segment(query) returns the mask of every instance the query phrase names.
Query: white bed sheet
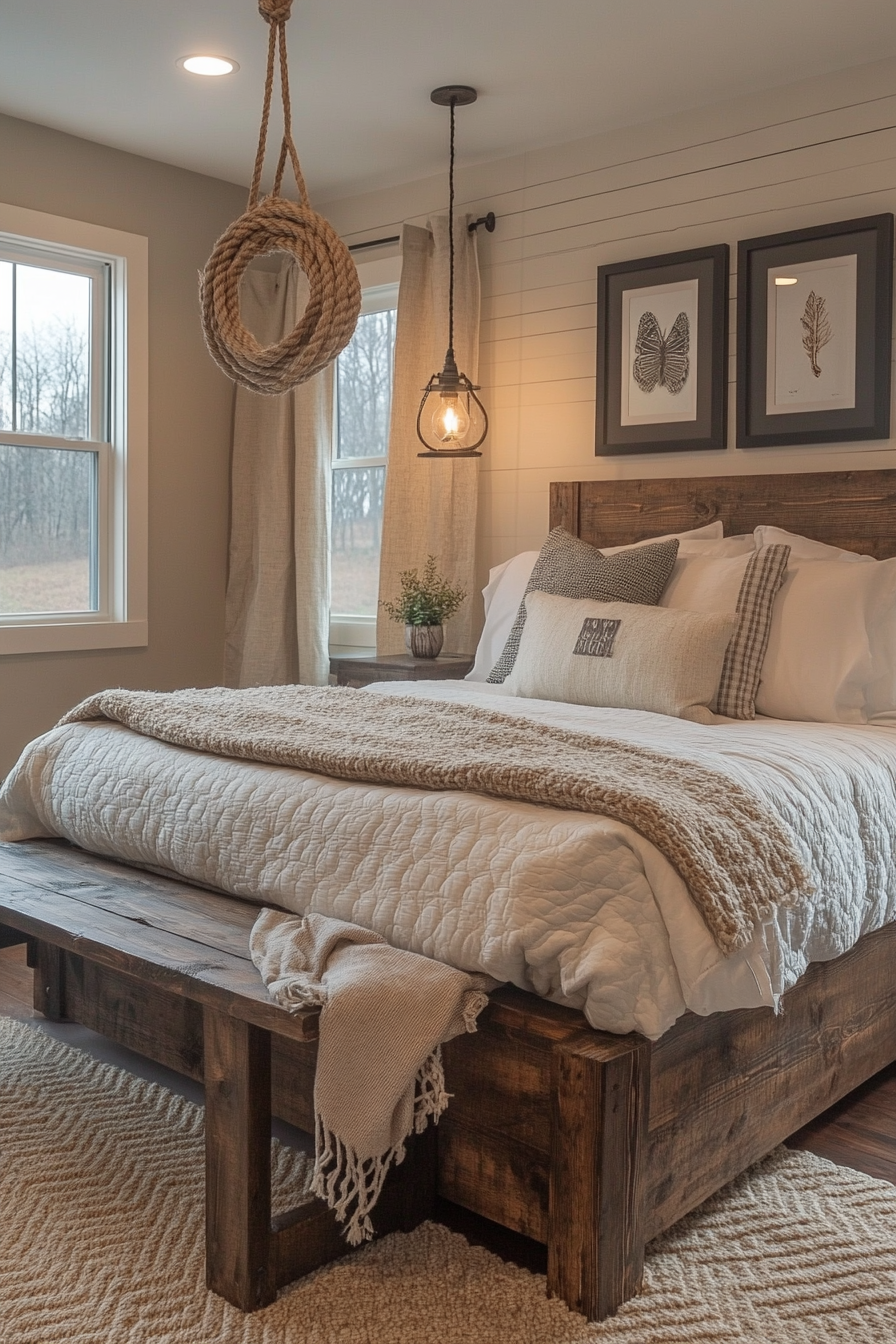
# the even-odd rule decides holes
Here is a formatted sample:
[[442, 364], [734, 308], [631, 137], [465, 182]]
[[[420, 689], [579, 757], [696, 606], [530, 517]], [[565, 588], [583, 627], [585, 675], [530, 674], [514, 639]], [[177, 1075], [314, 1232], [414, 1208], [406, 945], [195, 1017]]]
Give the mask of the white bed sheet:
[[374, 928], [390, 942], [582, 1009], [595, 1028], [659, 1037], [687, 1007], [698, 1013], [775, 1003], [811, 961], [836, 957], [866, 932], [896, 917], [896, 729], [761, 721], [702, 726], [651, 714], [514, 699], [501, 688], [467, 682], [376, 684], [369, 693], [418, 696], [477, 704], [583, 731], [624, 737], [713, 766], [760, 793], [790, 828], [818, 889], [810, 905], [757, 927], [750, 947], [727, 959], [719, 952], [675, 870], [651, 844], [629, 827], [605, 818], [471, 795], [348, 783], [282, 767], [213, 757], [148, 739], [110, 723], [66, 725], [31, 743], [0, 792], [0, 840], [60, 835], [92, 851], [164, 871], [262, 903], [272, 902], [300, 912], [313, 909]]

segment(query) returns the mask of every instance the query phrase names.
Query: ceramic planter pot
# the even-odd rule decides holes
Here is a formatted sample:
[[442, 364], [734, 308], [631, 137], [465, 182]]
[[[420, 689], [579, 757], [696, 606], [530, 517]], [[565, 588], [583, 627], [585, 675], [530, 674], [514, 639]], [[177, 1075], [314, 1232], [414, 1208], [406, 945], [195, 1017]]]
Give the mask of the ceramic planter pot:
[[434, 658], [438, 656], [442, 648], [444, 635], [442, 625], [432, 625], [428, 626], [405, 624], [405, 640], [408, 651], [414, 658]]

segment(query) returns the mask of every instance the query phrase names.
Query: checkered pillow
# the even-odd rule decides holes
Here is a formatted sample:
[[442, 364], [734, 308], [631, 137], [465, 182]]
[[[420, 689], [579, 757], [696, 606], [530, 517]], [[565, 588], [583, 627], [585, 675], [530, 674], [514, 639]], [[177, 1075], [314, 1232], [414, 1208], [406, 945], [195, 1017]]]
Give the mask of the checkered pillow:
[[[672, 572], [679, 546], [677, 539], [634, 547], [611, 556], [604, 556], [601, 551], [558, 527], [551, 532], [542, 547], [525, 592], [540, 591], [550, 595], [609, 602], [616, 601], [652, 606], [657, 604]], [[492, 684], [503, 683], [513, 668], [526, 618], [526, 605], [522, 601], [502, 653], [487, 679]]]
[[718, 714], [738, 719], [755, 719], [755, 702], [771, 628], [775, 598], [784, 580], [791, 548], [787, 545], [776, 544], [761, 548], [750, 558], [741, 585], [736, 608], [737, 622], [724, 659], [715, 708]]

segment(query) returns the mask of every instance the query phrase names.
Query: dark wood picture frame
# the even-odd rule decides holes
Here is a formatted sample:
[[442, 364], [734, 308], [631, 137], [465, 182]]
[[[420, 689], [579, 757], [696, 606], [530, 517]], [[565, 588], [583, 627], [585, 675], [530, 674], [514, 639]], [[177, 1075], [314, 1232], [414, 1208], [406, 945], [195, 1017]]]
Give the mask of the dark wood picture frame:
[[[597, 456], [695, 450], [722, 450], [726, 447], [727, 399], [729, 246], [723, 244], [603, 266], [598, 269], [596, 431], [595, 452]], [[622, 424], [623, 294], [634, 289], [698, 281], [696, 363], [696, 419], [663, 421], [652, 424]]]
[[[737, 389], [737, 449], [884, 439], [890, 434], [890, 405], [894, 216], [888, 213], [738, 242]], [[770, 413], [767, 402], [769, 345], [768, 312], [769, 270], [856, 254], [855, 403], [853, 407]]]

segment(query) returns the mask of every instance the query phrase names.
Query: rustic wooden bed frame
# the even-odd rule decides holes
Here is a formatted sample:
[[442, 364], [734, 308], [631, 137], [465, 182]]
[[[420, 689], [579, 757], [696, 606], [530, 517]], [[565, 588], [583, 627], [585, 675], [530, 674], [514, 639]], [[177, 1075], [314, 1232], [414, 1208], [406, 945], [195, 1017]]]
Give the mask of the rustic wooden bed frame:
[[[446, 1046], [447, 1083], [453, 1099], [438, 1128], [438, 1189], [441, 1196], [548, 1245], [548, 1289], [591, 1319], [604, 1319], [639, 1288], [646, 1243], [824, 1109], [896, 1058], [896, 924], [863, 937], [851, 951], [831, 963], [814, 965], [784, 999], [783, 1012], [740, 1010], [702, 1018], [688, 1013], [657, 1042], [593, 1031], [581, 1015], [513, 989], [497, 991], [477, 1031]], [[896, 470], [864, 472], [553, 484], [550, 521], [595, 544], [616, 545], [721, 519], [727, 534], [746, 532], [762, 521], [884, 559], [896, 554]], [[41, 942], [39, 919], [20, 914], [7, 920], [37, 939], [37, 1004], [50, 1013], [61, 1011], [142, 1053], [195, 1077], [203, 1076], [202, 984], [192, 987], [177, 964], [150, 982], [132, 965], [103, 962], [102, 941], [88, 917], [83, 930]], [[271, 1071], [274, 1113], [310, 1130], [315, 1043], [272, 1034]], [[119, 913], [126, 913], [135, 873], [120, 868]], [[145, 927], [156, 916], [131, 916]], [[16, 845], [22, 863], [29, 847]]]

